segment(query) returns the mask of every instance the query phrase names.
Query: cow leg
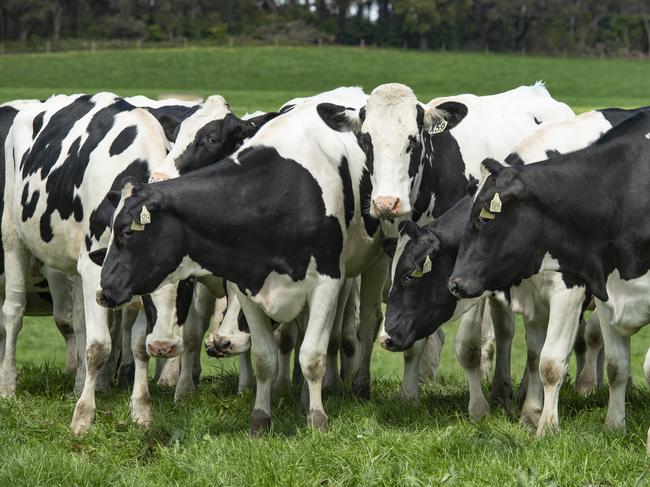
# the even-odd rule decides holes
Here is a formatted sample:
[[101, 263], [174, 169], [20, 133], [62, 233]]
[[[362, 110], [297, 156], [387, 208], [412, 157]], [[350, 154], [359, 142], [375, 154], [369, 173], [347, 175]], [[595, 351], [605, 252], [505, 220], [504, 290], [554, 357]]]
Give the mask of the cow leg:
[[584, 293], [573, 289], [569, 289], [561, 293], [554, 294], [551, 298], [549, 319], [545, 342], [540, 354], [539, 371], [544, 390], [544, 398], [542, 414], [540, 418], [537, 430], [537, 435], [542, 436], [551, 429], [559, 428], [558, 408], [560, 389], [567, 371], [570, 355], [573, 348], [579, 328], [582, 302], [584, 301]]
[[519, 408], [522, 408], [526, 398], [529, 382], [529, 370], [527, 364], [524, 368], [524, 373], [522, 374], [522, 378], [519, 384], [518, 395], [518, 399], [517, 401]]
[[92, 424], [95, 414], [95, 398], [97, 375], [100, 368], [110, 358], [111, 348], [111, 338], [108, 325], [109, 315], [108, 310], [96, 304], [96, 293], [99, 288], [100, 274], [101, 268], [92, 262], [86, 254], [81, 254], [78, 265], [79, 272], [82, 277], [82, 281], [86, 327], [86, 347], [85, 352], [86, 374], [82, 393], [76, 405], [71, 425], [72, 433], [79, 434], [85, 432]]
[[[181, 356], [177, 356], [169, 358], [162, 359], [158, 356], [157, 361], [161, 361], [160, 375], [157, 381], [157, 385], [163, 387], [175, 387], [178, 382], [181, 364]], [[181, 329], [179, 334], [182, 335]]]
[[309, 318], [300, 351], [300, 362], [303, 373], [308, 386], [310, 403], [307, 424], [313, 428], [321, 430], [327, 429], [327, 419], [322, 402], [322, 382], [325, 371], [327, 347], [334, 319], [334, 314], [341, 285], [339, 281], [328, 279], [325, 283], [321, 283], [313, 290], [309, 300]]
[[340, 374], [342, 381], [346, 382], [351, 379], [353, 373], [357, 368], [356, 360], [358, 356], [359, 343], [358, 345], [359, 310], [360, 278], [356, 278], [352, 281], [352, 285], [346, 302], [341, 330], [340, 355], [341, 367]]
[[[584, 330], [586, 350], [585, 355], [585, 362], [576, 382], [576, 388], [579, 394], [585, 396], [592, 392], [598, 383], [599, 363], [603, 343], [603, 339], [600, 328], [598, 313], [594, 312], [587, 321]], [[601, 369], [601, 383], [602, 381], [602, 367]]]
[[150, 295], [153, 302], [156, 308], [157, 317], [155, 325], [151, 333], [147, 336], [146, 341], [147, 352], [153, 357], [163, 357], [167, 358], [176, 357], [182, 352], [182, 335], [179, 328], [177, 314], [176, 306], [170, 306], [169, 303], [176, 303], [178, 284], [176, 283], [164, 285]]
[[256, 396], [254, 408], [251, 415], [250, 432], [251, 436], [258, 436], [268, 431], [271, 425], [271, 395], [273, 382], [277, 374], [278, 364], [278, 348], [274, 338], [271, 320], [257, 305], [252, 302], [238, 290], [237, 294], [239, 301], [248, 323], [250, 331], [252, 356], [255, 363], [256, 381]]
[[576, 378], [579, 377], [584, 367], [586, 360], [586, 347], [585, 334], [586, 322], [581, 317], [579, 324], [576, 337], [575, 343], [573, 347], [573, 351], [575, 356], [576, 362]]
[[241, 394], [248, 390], [252, 390], [255, 384], [255, 377], [253, 373], [252, 363], [251, 358], [251, 354], [250, 350], [239, 355], [239, 374], [238, 393]]
[[292, 378], [292, 385], [302, 385], [304, 382], [304, 378], [302, 374], [299, 357], [299, 351], [301, 347], [304, 336], [304, 326], [303, 321], [300, 317], [296, 322], [298, 335], [297, 336], [294, 355]]
[[[0, 397], [13, 397], [15, 393], [17, 377], [16, 360], [16, 341], [23, 324], [23, 319], [26, 303], [26, 286], [29, 273], [30, 255], [23, 243], [14, 235], [10, 238], [3, 234], [3, 242], [5, 254], [5, 270], [6, 276], [5, 299], [2, 309], [5, 332], [5, 350], [0, 373]], [[5, 222], [3, 221], [2, 230], [5, 231]]]
[[533, 320], [524, 319], [526, 332], [527, 354], [528, 382], [527, 392], [521, 412], [520, 423], [533, 431], [537, 429], [543, 406], [543, 388], [539, 373], [539, 364], [541, 352], [545, 341], [547, 320], [543, 313], [536, 312]]
[[120, 363], [117, 373], [117, 388], [124, 388], [133, 384], [135, 367], [132, 349], [132, 341], [131, 336], [133, 327], [141, 308], [138, 302], [138, 306], [128, 306], [121, 310], [122, 314], [122, 347]]
[[62, 272], [53, 270], [48, 266], [43, 266], [42, 272], [48, 282], [48, 286], [52, 297], [53, 311], [53, 317], [57, 328], [65, 340], [66, 346], [66, 372], [73, 374], [76, 372], [77, 364], [77, 353], [75, 337], [72, 321], [73, 319], [73, 289], [71, 278]]
[[383, 318], [381, 306], [383, 299], [383, 291], [389, 259], [383, 254], [362, 274], [361, 281], [360, 306], [360, 323], [358, 335], [360, 340], [358, 368], [355, 372], [352, 384], [352, 392], [359, 397], [370, 398], [371, 393], [370, 372], [370, 365], [373, 346]]
[[403, 378], [401, 389], [402, 396], [405, 400], [412, 401], [417, 401], [419, 393], [420, 381], [420, 363], [426, 347], [427, 338], [416, 341], [411, 348], [404, 351], [403, 354], [404, 365]]
[[514, 334], [514, 315], [510, 307], [502, 303], [491, 297], [489, 298], [490, 312], [494, 328], [496, 344], [496, 352], [495, 367], [492, 387], [491, 398], [495, 403], [504, 406], [507, 412], [512, 408], [512, 382], [510, 364], [511, 366], [511, 354], [512, 342]]
[[295, 346], [297, 335], [297, 327], [294, 321], [286, 323], [281, 323], [274, 333], [274, 336], [278, 345], [278, 372], [273, 386], [274, 392], [277, 394], [289, 389], [291, 385], [291, 353]]
[[486, 381], [489, 380], [492, 374], [492, 367], [495, 351], [496, 343], [495, 332], [491, 314], [491, 308], [486, 307], [481, 326], [481, 378]]
[[99, 392], [105, 393], [109, 390], [111, 379], [115, 374], [118, 366], [120, 351], [122, 347], [122, 339], [121, 335], [122, 325], [122, 315], [121, 310], [110, 310], [108, 315], [109, 317], [109, 332], [112, 346], [110, 354], [108, 358], [99, 370], [97, 375], [96, 388]]
[[86, 337], [85, 317], [84, 306], [83, 288], [80, 276], [75, 276], [73, 288], [74, 295], [73, 302], [73, 318], [72, 322], [75, 336], [77, 364], [75, 376], [75, 383], [74, 390], [76, 394], [80, 395], [83, 389], [83, 385], [85, 381], [86, 369], [85, 359]]
[[327, 353], [327, 362], [325, 376], [323, 384], [325, 388], [334, 388], [340, 386], [342, 382], [339, 373], [338, 362], [339, 352], [341, 348], [341, 341], [343, 322], [345, 318], [345, 314], [347, 302], [350, 297], [354, 281], [353, 277], [344, 280], [338, 299], [335, 317], [330, 336]]
[[485, 300], [481, 300], [478, 304], [462, 315], [460, 319], [460, 323], [455, 343], [456, 354], [459, 362], [463, 368], [468, 381], [470, 396], [468, 410], [470, 417], [478, 420], [489, 413], [489, 405], [483, 393], [481, 386], [481, 325], [485, 304]]
[[602, 313], [597, 305], [604, 345], [607, 374], [609, 383], [609, 397], [608, 410], [605, 422], [606, 429], [623, 429], [625, 426], [625, 396], [628, 380], [630, 367], [629, 360], [629, 348], [630, 338], [623, 336], [610, 324]]
[[148, 384], [148, 372], [149, 356], [146, 349], [147, 325], [147, 319], [143, 310], [138, 315], [131, 331], [131, 347], [134, 363], [133, 387], [130, 408], [133, 422], [144, 427], [148, 427], [152, 421], [151, 405]]
[[445, 336], [442, 328], [438, 328], [433, 334], [426, 338], [425, 348], [420, 360], [419, 369], [420, 378], [434, 378], [437, 374], [440, 362], [441, 354], [445, 339]]

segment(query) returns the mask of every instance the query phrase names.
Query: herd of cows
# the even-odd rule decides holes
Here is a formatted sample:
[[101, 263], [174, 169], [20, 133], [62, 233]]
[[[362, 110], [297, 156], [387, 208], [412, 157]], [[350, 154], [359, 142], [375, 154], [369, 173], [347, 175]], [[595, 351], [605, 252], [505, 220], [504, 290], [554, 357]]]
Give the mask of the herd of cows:
[[[610, 388], [606, 427], [625, 427], [625, 394], [630, 374], [629, 337], [650, 320], [650, 226], [642, 221], [650, 206], [650, 110], [609, 108], [576, 115], [566, 104], [554, 100], [541, 83], [490, 96], [456, 95], [420, 103], [409, 87], [393, 83], [376, 87], [369, 96], [354, 86], [289, 101], [276, 111], [236, 117], [220, 95], [193, 102], [112, 95], [56, 95], [44, 101], [20, 100], [0, 105], [2, 200], [2, 325], [0, 329], [0, 397], [13, 397], [17, 383], [16, 342], [25, 314], [43, 310], [42, 296], [51, 297], [51, 313], [67, 344], [67, 370], [76, 374], [75, 388], [79, 395], [71, 425], [74, 434], [86, 431], [95, 419], [95, 391], [105, 389], [113, 378], [133, 384], [131, 407], [133, 422], [146, 426], [153, 422], [148, 389], [148, 357], [160, 357], [161, 379], [176, 382], [176, 400], [189, 395], [198, 383], [202, 340], [211, 357], [240, 356], [240, 390], [256, 386], [250, 433], [263, 434], [271, 425], [271, 394], [291, 382], [291, 352], [295, 349], [293, 379], [303, 384], [301, 399], [308, 425], [320, 429], [328, 427], [321, 391], [344, 381], [362, 398], [370, 395], [370, 359], [375, 338], [387, 350], [404, 352], [403, 396], [417, 398], [420, 376], [435, 370], [444, 338], [440, 325], [460, 319], [455, 349], [469, 383], [469, 415], [477, 419], [490, 411], [481, 387], [489, 346], [496, 345], [492, 398], [506, 405], [512, 400], [510, 357], [516, 314], [522, 314], [526, 329], [527, 365], [521, 389], [521, 422], [541, 435], [559, 426], [558, 400], [572, 350], [578, 357], [577, 390], [587, 394], [599, 381], [604, 363]], [[650, 382], [650, 352], [643, 367]]]

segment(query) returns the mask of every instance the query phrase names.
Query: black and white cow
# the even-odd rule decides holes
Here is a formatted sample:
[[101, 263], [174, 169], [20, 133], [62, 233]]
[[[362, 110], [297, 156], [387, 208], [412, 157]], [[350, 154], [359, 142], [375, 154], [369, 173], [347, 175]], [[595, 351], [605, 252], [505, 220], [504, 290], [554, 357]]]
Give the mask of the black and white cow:
[[[379, 223], [362, 213], [362, 207], [367, 207], [370, 189], [364, 156], [353, 135], [332, 129], [331, 104], [307, 101], [268, 123], [232, 156], [214, 165], [156, 184], [127, 188], [115, 218], [113, 237], [102, 271], [102, 289], [98, 299], [107, 306], [114, 306], [130, 300], [133, 295], [146, 294], [169, 282], [192, 276], [218, 275], [238, 285], [238, 297], [249, 324], [257, 376], [256, 402], [250, 425], [253, 434], [265, 430], [270, 425], [270, 392], [277, 368], [277, 353], [270, 322], [290, 322], [308, 306], [309, 318], [300, 353], [300, 364], [309, 389], [310, 402], [308, 424], [323, 428], [328, 421], [322, 406], [321, 391], [328, 341], [340, 288], [344, 277], [363, 274], [362, 280], [375, 287], [376, 297], [369, 307], [368, 317], [378, 322], [385, 268], [381, 255]], [[377, 279], [363, 279], [370, 274], [384, 271]], [[365, 319], [362, 288], [361, 320]], [[358, 100], [357, 108], [365, 104], [365, 97]]]
[[[503, 158], [523, 139], [538, 129], [541, 122], [571, 119], [574, 115], [568, 106], [553, 99], [542, 84], [529, 87], [521, 87], [499, 94], [489, 96], [461, 95], [434, 99], [426, 105], [419, 103], [411, 89], [401, 84], [383, 84], [372, 91], [367, 104], [356, 117], [340, 113], [339, 128], [355, 131], [361, 146], [368, 156], [372, 188], [370, 214], [385, 220], [408, 218], [422, 225], [444, 213], [466, 194], [466, 188], [470, 175], [478, 179], [480, 162], [487, 156]], [[463, 316], [457, 344], [457, 356], [466, 373], [470, 387], [470, 416], [481, 417], [490, 410], [480, 386], [480, 355], [468, 351], [480, 349], [481, 323], [484, 314], [480, 306]], [[497, 360], [493, 393], [495, 399], [508, 402], [511, 394], [509, 357], [514, 321], [510, 311], [495, 300], [490, 301], [497, 343]], [[394, 262], [398, 259], [409, 237], [403, 233], [397, 242]], [[384, 223], [384, 234], [398, 235], [393, 224]], [[397, 279], [392, 268], [391, 280]]]
[[[483, 163], [489, 173], [475, 199], [450, 282], [450, 290], [462, 297], [480, 296], [485, 292], [505, 289], [536, 273], [550, 270], [559, 273], [568, 288], [584, 287], [594, 294], [604, 340], [610, 394], [606, 426], [619, 429], [625, 425], [625, 393], [629, 372], [629, 337], [650, 320], [648, 292], [650, 284], [650, 230], [644, 218], [650, 207], [650, 197], [647, 188], [650, 183], [650, 113], [642, 112], [619, 124], [587, 148], [538, 163], [519, 167], [506, 167], [489, 159]], [[547, 381], [559, 381], [564, 371], [542, 357], [539, 366]]]
[[[396, 348], [408, 346], [412, 341], [429, 334], [445, 322], [459, 317], [476, 299], [457, 300], [448, 291], [447, 286], [473, 201], [471, 197], [466, 197], [432, 223], [420, 227], [411, 222], [404, 223], [402, 231], [410, 237], [396, 263], [396, 275], [401, 276], [391, 289], [385, 322], [388, 337]], [[537, 429], [542, 435], [548, 426], [557, 427], [557, 397], [561, 381], [546, 385], [544, 395], [537, 371], [540, 356], [555, 360], [557, 367], [566, 369], [569, 353], [574, 344], [578, 318], [586, 297], [583, 288], [568, 289], [558, 273], [544, 272], [530, 277], [508, 290], [509, 300], [514, 310], [523, 314], [526, 323], [529, 348], [529, 379], [531, 384], [522, 413], [522, 422]], [[519, 165], [534, 161], [549, 154], [556, 156], [562, 151], [571, 151], [588, 145], [613, 126], [636, 114], [637, 110], [608, 109], [582, 114], [569, 121], [546, 124], [520, 144], [506, 159]], [[432, 271], [422, 274], [421, 269], [428, 258]], [[583, 387], [593, 387], [594, 375], [592, 371], [591, 383]], [[598, 321], [589, 325], [598, 327]], [[595, 363], [586, 366], [597, 368]]]

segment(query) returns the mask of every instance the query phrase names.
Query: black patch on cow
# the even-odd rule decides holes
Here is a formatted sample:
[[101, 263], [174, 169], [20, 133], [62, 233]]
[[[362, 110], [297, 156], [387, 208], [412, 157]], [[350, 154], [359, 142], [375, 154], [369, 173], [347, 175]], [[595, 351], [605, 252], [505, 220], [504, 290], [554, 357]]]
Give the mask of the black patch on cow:
[[537, 125], [541, 125], [542, 121], [539, 120], [535, 117], [534, 116], [534, 121]]
[[147, 323], [147, 335], [153, 331], [155, 324], [157, 320], [157, 309], [153, 303], [152, 298], [148, 295], [144, 295], [141, 297]]
[[291, 104], [284, 106], [277, 112], [280, 114], [284, 114], [292, 110], [295, 106], [294, 104]]
[[24, 222], [33, 216], [39, 199], [40, 193], [38, 189], [31, 195], [31, 199], [29, 199], [29, 183], [26, 183], [23, 189], [21, 198], [22, 214], [22, 221]]
[[84, 239], [85, 245], [87, 251], [91, 251], [90, 250], [92, 246], [92, 241], [89, 235], [86, 235]]
[[89, 236], [96, 241], [99, 240], [107, 228], [110, 228], [116, 207], [116, 203], [111, 200], [111, 194], [119, 192], [127, 181], [138, 182], [147, 182], [150, 175], [149, 168], [147, 162], [139, 159], [134, 161], [124, 170], [115, 177], [108, 193], [96, 209], [92, 211], [89, 221]]
[[36, 138], [37, 135], [41, 129], [43, 124], [45, 114], [45, 110], [34, 117], [32, 125], [32, 140]]
[[525, 165], [523, 160], [518, 153], [513, 152], [507, 156], [504, 162], [510, 166], [521, 166]]
[[88, 255], [90, 260], [97, 265], [101, 267], [105, 259], [107, 252], [107, 248], [102, 248], [91, 252], [90, 251]]
[[[0, 197], [0, 216], [4, 208], [4, 198], [5, 176], [5, 154], [4, 147], [7, 136], [10, 129], [18, 112], [18, 110], [8, 105], [6, 106], [0, 107]], [[4, 272], [4, 253], [2, 245], [0, 245], [0, 274]]]
[[360, 184], [360, 203], [365, 232], [371, 237], [375, 235], [379, 227], [379, 220], [371, 216], [369, 212], [371, 201], [372, 185], [369, 171], [364, 168]]
[[346, 110], [354, 110], [353, 108], [345, 107], [344, 106], [331, 103], [321, 103], [317, 105], [317, 112], [320, 117], [327, 126], [336, 131], [341, 132], [349, 131], [352, 127]]
[[179, 282], [177, 287], [176, 300], [177, 322], [179, 326], [183, 325], [187, 319], [192, 301], [196, 280], [195, 278], [191, 277]]
[[246, 318], [245, 315], [241, 309], [240, 310], [237, 319], [239, 331], [243, 332], [250, 333], [249, 326]]
[[137, 126], [130, 126], [123, 129], [114, 140], [109, 150], [109, 155], [114, 156], [120, 154], [126, 150], [134, 141], [137, 134]]
[[643, 112], [650, 111], [650, 106], [646, 106], [633, 109], [610, 108], [598, 110], [603, 116], [613, 127], [628, 119], [637, 114]]
[[366, 157], [366, 161], [365, 165], [371, 175], [373, 174], [374, 168], [374, 149], [371, 135], [368, 133], [359, 133], [357, 136], [357, 141], [359, 146], [362, 150]]
[[348, 227], [354, 215], [355, 206], [354, 203], [354, 195], [347, 157], [343, 156], [339, 165], [338, 169], [342, 184], [346, 227]]
[[190, 107], [179, 105], [170, 105], [157, 108], [153, 108], [147, 107], [146, 110], [150, 112], [158, 121], [162, 127], [168, 141], [174, 142], [178, 133], [178, 128], [183, 121], [197, 111], [202, 106], [198, 104]]
[[552, 149], [548, 150], [545, 151], [545, 152], [547, 159], [550, 159], [561, 155], [561, 154], [558, 150]]

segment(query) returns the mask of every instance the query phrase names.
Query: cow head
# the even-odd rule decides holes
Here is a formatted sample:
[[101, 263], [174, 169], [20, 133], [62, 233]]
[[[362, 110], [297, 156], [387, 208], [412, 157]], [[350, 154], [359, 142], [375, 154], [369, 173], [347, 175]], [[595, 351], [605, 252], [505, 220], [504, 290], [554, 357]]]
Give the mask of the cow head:
[[380, 341], [383, 347], [392, 351], [400, 351], [411, 347], [415, 341], [434, 333], [437, 328], [457, 315], [460, 307], [467, 309], [471, 304], [467, 302], [461, 303], [448, 291], [448, 284], [454, 265], [462, 232], [472, 204], [471, 198], [467, 197], [434, 222], [422, 227], [409, 220], [400, 223], [399, 228], [400, 236], [394, 251], [392, 265], [392, 284], [389, 294], [384, 324], [385, 334]]
[[91, 253], [90, 258], [96, 261], [103, 261], [101, 276], [101, 289], [98, 293], [97, 300], [100, 305], [113, 308], [130, 300], [132, 296], [149, 294], [167, 282], [174, 282], [187, 277], [192, 273], [176, 278], [183, 259], [180, 247], [168, 243], [186, 241], [183, 226], [177, 217], [164, 210], [164, 201], [159, 191], [152, 185], [133, 186], [129, 182], [122, 191], [122, 196], [115, 213], [111, 239], [108, 249], [102, 249]]
[[526, 201], [526, 187], [519, 175], [521, 167], [506, 167], [491, 159], [486, 159], [482, 164], [484, 182], [474, 201], [467, 226], [459, 248], [459, 253], [449, 285], [450, 291], [458, 297], [476, 297], [487, 291], [506, 290], [522, 279], [531, 275], [539, 270], [544, 253], [540, 246], [542, 241], [544, 222], [542, 214], [533, 201]]
[[245, 120], [238, 118], [231, 112], [228, 104], [224, 98], [218, 95], [214, 95], [209, 97], [199, 109], [180, 123], [176, 128], [171, 138], [174, 143], [162, 166], [151, 178], [152, 182], [171, 178], [208, 165], [218, 161], [230, 155], [248, 138], [253, 136], [264, 123], [279, 115], [274, 112], [267, 113]]
[[467, 107], [460, 103], [448, 102], [433, 106], [420, 104], [411, 89], [403, 84], [391, 83], [378, 86], [371, 93], [366, 106], [357, 112], [330, 104], [329, 110], [318, 110], [322, 118], [332, 127], [338, 130], [351, 130], [355, 132], [360, 146], [365, 152], [373, 189], [371, 194], [370, 215], [380, 218], [392, 218], [410, 215], [412, 205], [412, 191], [422, 158], [423, 133], [436, 134], [448, 131], [459, 123], [467, 113]]

